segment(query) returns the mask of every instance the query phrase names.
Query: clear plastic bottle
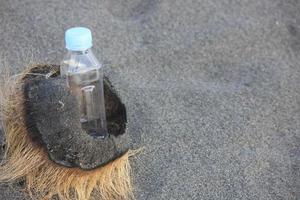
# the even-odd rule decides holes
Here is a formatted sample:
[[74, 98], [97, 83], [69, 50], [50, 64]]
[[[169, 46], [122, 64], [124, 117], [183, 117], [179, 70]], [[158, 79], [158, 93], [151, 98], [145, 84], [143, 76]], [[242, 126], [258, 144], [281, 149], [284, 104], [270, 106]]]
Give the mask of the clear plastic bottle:
[[91, 32], [89, 29], [82, 27], [73, 27], [75, 28], [68, 29], [65, 34], [66, 47], [68, 52], [61, 64], [61, 77], [66, 79], [67, 84], [70, 89], [72, 94], [75, 96], [78, 102], [80, 111], [80, 121], [83, 129], [90, 135], [96, 137], [107, 137], [107, 129], [104, 98], [103, 77], [103, 71], [102, 66], [98, 61], [91, 50], [92, 44], [92, 39]]

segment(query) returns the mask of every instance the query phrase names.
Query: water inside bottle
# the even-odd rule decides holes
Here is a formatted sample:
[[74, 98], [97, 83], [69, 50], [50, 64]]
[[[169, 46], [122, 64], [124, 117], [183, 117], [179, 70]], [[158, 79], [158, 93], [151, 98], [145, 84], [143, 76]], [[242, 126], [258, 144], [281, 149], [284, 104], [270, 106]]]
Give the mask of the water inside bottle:
[[72, 93], [76, 96], [79, 105], [80, 113], [80, 121], [83, 129], [90, 135], [96, 137], [105, 137], [107, 133], [105, 115], [103, 83], [102, 75], [100, 69], [95, 67], [86, 68], [85, 70], [81, 70], [76, 67], [68, 71], [67, 76], [67, 81]]

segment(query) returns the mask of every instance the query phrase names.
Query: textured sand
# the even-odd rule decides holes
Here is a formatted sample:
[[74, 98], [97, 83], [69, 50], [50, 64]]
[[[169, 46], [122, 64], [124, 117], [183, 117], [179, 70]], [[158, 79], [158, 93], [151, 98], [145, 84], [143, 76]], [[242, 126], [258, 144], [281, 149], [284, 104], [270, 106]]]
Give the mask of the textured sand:
[[[93, 30], [95, 53], [105, 65], [105, 71], [114, 85], [120, 92], [128, 111], [129, 131], [133, 138], [136, 146], [145, 146], [145, 152], [133, 161], [137, 200], [217, 199], [230, 199], [293, 200], [300, 199], [300, 2], [293, 0], [255, 0], [251, 1], [215, 0], [132, 0], [48, 1], [11, 0], [0, 2], [0, 58], [15, 72], [20, 72], [23, 66], [30, 61], [36, 62], [59, 63], [64, 53], [63, 30], [75, 25], [87, 26]], [[17, 200], [25, 198], [6, 185], [1, 185], [0, 190], [0, 199], [9, 200]]]

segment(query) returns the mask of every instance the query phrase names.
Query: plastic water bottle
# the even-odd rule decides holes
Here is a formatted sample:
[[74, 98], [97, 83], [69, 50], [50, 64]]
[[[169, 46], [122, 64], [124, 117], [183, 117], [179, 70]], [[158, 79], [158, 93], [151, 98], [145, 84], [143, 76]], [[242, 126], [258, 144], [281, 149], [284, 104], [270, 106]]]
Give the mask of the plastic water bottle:
[[71, 91], [71, 92], [76, 98], [78, 102], [80, 111], [80, 121], [83, 129], [91, 136], [103, 138], [107, 136], [107, 129], [104, 98], [103, 79], [103, 71], [102, 66], [98, 61], [91, 50], [92, 44], [92, 37], [91, 32], [88, 28], [80, 27], [75, 27], [67, 30], [65, 33], [65, 41], [68, 52], [61, 64], [61, 77], [66, 79], [67, 84]]

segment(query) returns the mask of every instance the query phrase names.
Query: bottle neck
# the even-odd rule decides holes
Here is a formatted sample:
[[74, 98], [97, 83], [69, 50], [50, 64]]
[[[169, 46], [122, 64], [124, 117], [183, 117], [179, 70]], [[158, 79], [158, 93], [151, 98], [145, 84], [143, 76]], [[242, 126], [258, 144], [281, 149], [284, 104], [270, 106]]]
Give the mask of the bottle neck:
[[92, 51], [91, 48], [85, 50], [79, 51], [68, 50], [68, 53], [72, 54], [81, 55], [88, 54]]

